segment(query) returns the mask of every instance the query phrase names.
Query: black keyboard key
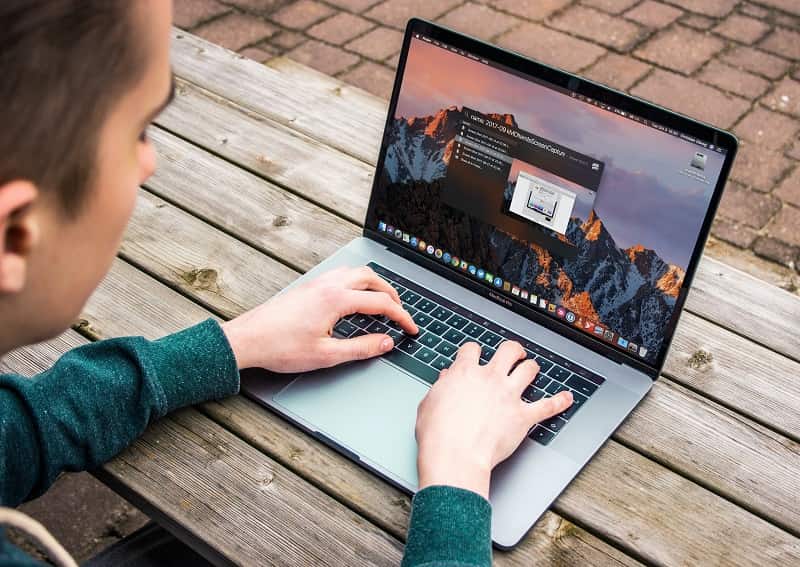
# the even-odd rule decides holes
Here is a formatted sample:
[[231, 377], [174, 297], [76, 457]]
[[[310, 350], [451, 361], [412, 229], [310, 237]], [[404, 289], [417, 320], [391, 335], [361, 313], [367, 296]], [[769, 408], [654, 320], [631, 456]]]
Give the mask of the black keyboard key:
[[406, 335], [402, 332], [394, 329], [390, 329], [387, 333], [393, 340], [395, 345], [406, 338]]
[[538, 442], [543, 445], [548, 445], [552, 440], [555, 436], [555, 434], [543, 427], [537, 425], [531, 432], [528, 436], [531, 439]]
[[389, 328], [381, 322], [375, 321], [365, 329], [370, 333], [384, 333], [388, 332]]
[[571, 376], [571, 372], [560, 366], [554, 365], [547, 373], [547, 375], [556, 380], [563, 383]]
[[495, 353], [495, 349], [485, 345], [481, 345], [481, 351], [480, 358], [486, 362], [490, 361], [492, 357]]
[[428, 315], [420, 311], [416, 313], [412, 317], [418, 327], [422, 328], [429, 324], [433, 319]]
[[432, 350], [428, 348], [424, 347], [417, 351], [414, 355], [414, 357], [419, 359], [426, 363], [431, 363], [438, 355]]
[[436, 346], [434, 350], [442, 355], [451, 359], [456, 355], [458, 348], [454, 345], [445, 340]]
[[454, 315], [446, 322], [451, 326], [456, 329], [462, 329], [468, 322], [468, 320], [458, 315]]
[[550, 361], [540, 356], [536, 356], [536, 360], [539, 365], [540, 369], [540, 373], [547, 373], [548, 370], [553, 367], [553, 363]]
[[425, 298], [415, 304], [415, 308], [426, 313], [430, 313], [437, 305], [433, 302]]
[[408, 305], [414, 305], [421, 297], [420, 295], [410, 290], [405, 291], [400, 297], [403, 304]]
[[442, 336], [449, 328], [449, 327], [440, 321], [435, 320], [425, 328], [427, 331], [433, 333], [438, 336]]
[[533, 381], [533, 385], [540, 389], [546, 390], [546, 386], [551, 382], [550, 378], [541, 373], [539, 373]]
[[434, 334], [429, 332], [427, 332], [416, 340], [428, 348], [434, 348], [438, 343], [442, 341], [442, 339]]
[[356, 326], [345, 320], [340, 320], [334, 327], [334, 331], [345, 337], [349, 337], [357, 328]]
[[445, 321], [451, 317], [453, 313], [449, 310], [441, 306], [437, 306], [436, 308], [432, 310], [430, 314], [437, 319], [441, 321]]
[[479, 337], [484, 333], [485, 329], [475, 323], [470, 323], [463, 328], [463, 332], [467, 335], [475, 339]]
[[480, 338], [479, 340], [486, 345], [493, 347], [497, 346], [501, 340], [500, 336], [492, 332], [487, 330]]
[[466, 336], [462, 333], [454, 329], [450, 329], [448, 332], [443, 335], [443, 338], [452, 343], [458, 345]]
[[573, 398], [573, 404], [559, 415], [561, 417], [566, 420], [570, 419], [584, 404], [588, 398], [576, 392], [572, 392]]
[[443, 356], [439, 355], [431, 364], [434, 368], [440, 371], [449, 367], [453, 363], [450, 359]]
[[522, 398], [530, 402], [534, 402], [544, 397], [544, 393], [541, 391], [531, 386], [527, 386], [522, 395]]
[[406, 288], [395, 282], [394, 282], [389, 281], [390, 285], [396, 290], [399, 295], [402, 295], [406, 290]]
[[414, 315], [418, 312], [415, 308], [406, 306], [404, 306], [405, 311], [413, 318]]
[[432, 385], [438, 377], [439, 371], [417, 359], [398, 350], [394, 349], [384, 355], [384, 358], [427, 382]]
[[562, 428], [567, 422], [556, 415], [552, 417], [542, 421], [539, 425], [543, 426], [555, 433], [559, 432]]
[[370, 325], [374, 320], [373, 318], [368, 315], [360, 314], [355, 314], [351, 320], [352, 323], [358, 327], [364, 329]]
[[566, 386], [556, 381], [552, 381], [545, 387], [545, 391], [549, 394], [554, 395], [564, 390], [568, 389]]
[[591, 396], [597, 388], [597, 385], [574, 374], [566, 380], [565, 384], [574, 390], [587, 396]]
[[400, 350], [408, 354], [414, 354], [422, 346], [413, 339], [408, 337], [395, 346]]
[[351, 334], [349, 338], [355, 338], [364, 335], [368, 334], [367, 333], [364, 329], [358, 328]]

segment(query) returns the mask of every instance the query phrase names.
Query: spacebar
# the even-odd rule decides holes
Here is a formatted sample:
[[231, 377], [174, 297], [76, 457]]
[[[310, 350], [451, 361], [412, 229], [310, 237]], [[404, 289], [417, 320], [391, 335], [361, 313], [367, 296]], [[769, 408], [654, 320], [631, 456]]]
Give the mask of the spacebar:
[[382, 357], [414, 375], [424, 380], [432, 385], [438, 378], [439, 372], [435, 369], [408, 355], [396, 349], [394, 349]]

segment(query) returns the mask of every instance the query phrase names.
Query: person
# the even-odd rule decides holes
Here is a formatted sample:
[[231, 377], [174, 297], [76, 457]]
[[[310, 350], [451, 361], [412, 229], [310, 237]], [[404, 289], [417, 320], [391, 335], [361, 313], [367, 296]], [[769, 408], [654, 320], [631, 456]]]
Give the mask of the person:
[[[0, 353], [56, 336], [67, 329], [111, 265], [134, 205], [138, 188], [155, 170], [155, 152], [147, 136], [147, 127], [169, 101], [174, 90], [169, 59], [171, 3], [160, 0], [5, 0], [0, 6], [0, 125]], [[410, 334], [419, 331], [392, 288], [365, 266], [339, 269], [279, 295], [251, 311], [220, 325], [212, 319], [156, 341], [133, 337], [100, 341], [67, 352], [48, 370], [32, 378], [0, 375], [0, 506], [0, 522], [22, 529], [43, 546], [56, 564], [75, 564], [40, 526], [12, 508], [43, 493], [63, 471], [89, 470], [108, 460], [137, 438], [151, 422], [182, 406], [237, 394], [240, 368], [261, 367], [277, 372], [299, 372], [380, 355], [393, 347], [392, 338], [377, 333], [344, 340], [330, 336], [333, 324], [342, 316], [356, 312], [387, 315]], [[492, 468], [514, 451], [534, 423], [565, 410], [571, 402], [568, 392], [531, 404], [519, 397], [538, 370], [519, 344], [505, 341], [488, 364], [480, 365], [478, 344], [464, 343], [451, 367], [442, 373], [418, 408], [417, 432], [420, 491], [414, 496], [403, 565], [488, 565], [491, 561], [489, 485]], [[0, 534], [0, 566], [38, 565]], [[126, 560], [124, 544], [106, 564], [147, 565], [154, 558]], [[308, 312], [321, 314], [315, 320], [297, 316]]]

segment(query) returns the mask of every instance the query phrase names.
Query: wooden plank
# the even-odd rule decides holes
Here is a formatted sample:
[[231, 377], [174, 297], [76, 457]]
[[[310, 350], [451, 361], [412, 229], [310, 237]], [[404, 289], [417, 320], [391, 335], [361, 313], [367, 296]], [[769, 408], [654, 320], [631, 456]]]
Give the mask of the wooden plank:
[[157, 277], [184, 291], [200, 302], [226, 317], [231, 317], [269, 298], [297, 277], [297, 272], [233, 238], [157, 197], [146, 192], [140, 192], [134, 213], [122, 243], [121, 254]]
[[52, 339], [13, 350], [0, 358], [0, 374], [13, 373], [29, 377], [50, 367], [62, 354], [71, 349], [87, 343], [86, 339], [71, 328], [60, 335]]
[[[799, 383], [793, 378], [800, 370], [796, 364], [767, 352], [733, 332], [711, 331], [710, 325], [703, 325], [700, 317], [686, 311], [683, 316], [665, 367], [667, 375], [684, 382], [683, 373], [696, 377], [702, 373], [705, 380], [694, 385], [722, 403], [758, 419], [795, 439], [800, 439], [800, 421], [795, 418], [800, 409]], [[270, 129], [262, 130], [253, 115], [191, 85], [183, 85], [184, 93], [172, 111], [167, 114], [165, 125], [186, 134], [195, 143], [206, 146], [238, 164], [243, 162], [248, 168], [257, 162], [257, 153], [251, 148], [268, 143], [269, 136], [284, 136]], [[181, 201], [181, 205], [205, 215], [207, 210], [214, 207], [215, 191], [202, 185], [192, 185], [190, 189], [173, 191], [190, 194], [192, 198]], [[247, 233], [242, 228], [254, 217], [247, 212], [254, 206], [242, 203], [240, 209], [229, 209], [225, 229], [247, 241]], [[203, 115], [217, 116], [213, 121], [195, 119], [192, 108], [182, 100], [199, 105]], [[221, 168], [217, 177], [209, 177], [207, 185], [222, 184], [232, 168]], [[182, 170], [196, 169], [203, 156], [192, 159], [190, 153], [184, 155], [185, 164], [181, 165]], [[762, 358], [760, 365], [750, 364], [752, 356], [739, 357], [740, 352], [753, 353]], [[222, 148], [208, 141], [221, 138], [223, 130], [229, 141]], [[756, 281], [760, 294], [768, 294], [776, 288]], [[698, 360], [705, 360], [709, 354], [716, 359], [712, 364], [698, 364]], [[172, 183], [181, 184], [181, 175], [171, 175]], [[330, 250], [324, 240], [319, 243], [327, 255]], [[743, 396], [740, 392], [753, 390], [754, 396]], [[229, 134], [239, 130], [247, 134], [239, 136]], [[327, 204], [335, 211], [335, 205], [332, 201]], [[298, 190], [302, 194], [306, 190], [301, 186]], [[681, 335], [686, 329], [690, 331], [688, 335]], [[365, 200], [360, 215], [364, 214]], [[217, 103], [217, 110], [210, 110]], [[292, 256], [288, 249], [285, 256]], [[741, 372], [743, 365], [748, 372]], [[787, 372], [775, 372], [776, 368]]]
[[[560, 499], [554, 510], [560, 514], [600, 533], [605, 533], [621, 547], [649, 560], [673, 562], [693, 562], [712, 540], [722, 547], [736, 547], [740, 564], [753, 564], [763, 561], [763, 556], [752, 551], [768, 544], [775, 550], [774, 560], [791, 558], [797, 549], [798, 540], [791, 535], [639, 454], [611, 440], [606, 447], [614, 447], [610, 457], [600, 457], [609, 451], [602, 452], [593, 462], [604, 463], [590, 482], [571, 499]], [[343, 482], [338, 475], [332, 475], [330, 466], [319, 465], [319, 452], [311, 452], [307, 462], [302, 454], [295, 451], [278, 459], [299, 467], [298, 472], [318, 486], [323, 486], [341, 501], [350, 501], [355, 484]], [[224, 421], [224, 425], [255, 444], [268, 420], [245, 418], [244, 424], [237, 426], [230, 421]], [[134, 297], [114, 297], [103, 302], [118, 310], [116, 320], [128, 313], [127, 326], [136, 326], [130, 314], [138, 300]], [[711, 453], [715, 444], [709, 443], [706, 450], [717, 460], [707, 466], [724, 466], [726, 460], [735, 459], [735, 455]], [[295, 440], [276, 443], [261, 446], [263, 451], [283, 451], [297, 446]], [[697, 517], [690, 516], [696, 508], [679, 509], [685, 501], [700, 502], [708, 513]], [[365, 506], [359, 511], [383, 527], [383, 522], [373, 519], [375, 500], [360, 504], [354, 501], [354, 506]], [[595, 506], [605, 510], [602, 522], [596, 518], [597, 510], [586, 511], [581, 503], [596, 498]], [[642, 475], [661, 479], [658, 484], [642, 490], [638, 479]], [[664, 514], [663, 509], [681, 521], [662, 526], [658, 519]], [[631, 506], [639, 511], [633, 517], [627, 518]], [[230, 419], [240, 419], [240, 412], [230, 412]], [[730, 450], [732, 445], [721, 444], [720, 451]], [[258, 432], [248, 436], [245, 426]], [[666, 491], [666, 494], [650, 494], [650, 490]], [[673, 437], [663, 450], [667, 452], [674, 441]], [[653, 508], [650, 502], [660, 502], [661, 508]], [[675, 509], [665, 504], [670, 501], [675, 501]], [[336, 470], [343, 470], [347, 465], [344, 461]], [[769, 476], [772, 472], [764, 469], [761, 474]], [[689, 413], [694, 410], [689, 406], [684, 411]], [[664, 408], [664, 412], [672, 412], [673, 408]], [[782, 482], [786, 477], [776, 477]], [[679, 541], [678, 549], [672, 548]]]
[[[203, 141], [203, 146], [210, 151], [221, 154], [292, 192], [298, 192], [311, 201], [331, 208], [354, 222], [364, 222], [364, 205], [368, 200], [375, 166], [352, 157], [282, 124], [255, 113], [246, 113], [247, 120], [228, 123], [231, 110], [225, 108], [231, 102], [176, 77], [176, 98], [157, 119], [158, 124], [182, 137]], [[270, 210], [264, 219], [270, 219], [282, 213], [273, 206], [288, 196], [269, 200]], [[346, 189], [333, 194], [325, 185], [333, 178], [338, 186]], [[274, 193], [264, 188], [266, 200]], [[242, 185], [249, 190], [251, 183], [242, 181]], [[226, 187], [237, 187], [233, 179]]]
[[[269, 117], [278, 123], [290, 126], [326, 144], [374, 164], [385, 120], [386, 101], [365, 93], [356, 93], [353, 87], [287, 59], [273, 58], [267, 67], [244, 62], [228, 51], [184, 32], [175, 32], [183, 37], [173, 43], [173, 58], [178, 75], [251, 111]], [[800, 297], [783, 291], [776, 293], [776, 288], [706, 256], [699, 266], [695, 284], [687, 302], [688, 309], [699, 315], [795, 360], [800, 360], [800, 349], [796, 340], [800, 318]], [[328, 188], [333, 196], [351, 186], [337, 185], [334, 177], [322, 188]], [[273, 101], [295, 98], [298, 92], [303, 94], [289, 108]], [[323, 121], [326, 129], [318, 131], [306, 125]], [[205, 65], [225, 71], [220, 74], [204, 72]], [[368, 140], [371, 150], [363, 152], [364, 140]], [[248, 139], [248, 143], [259, 144], [262, 138]], [[325, 203], [318, 194], [315, 202]], [[342, 140], [352, 142], [342, 147]]]
[[[793, 531], [791, 526], [800, 526], [800, 512], [793, 507], [776, 505], [784, 497], [791, 499], [793, 487], [800, 484], [800, 462], [797, 444], [788, 439], [763, 431], [753, 439], [751, 433], [759, 430], [757, 424], [745, 419], [730, 420], [727, 411], [696, 396], [664, 395], [676, 389], [657, 384], [645, 407], [652, 408], [653, 415], [637, 412], [627, 423], [627, 435], [618, 438], [637, 450], [677, 468], [682, 474], [743, 505], [753, 512]], [[745, 397], [731, 386], [730, 396], [750, 402], [754, 399], [764, 408], [785, 409], [776, 415], [796, 430], [798, 426], [791, 404], [800, 404], [800, 384], [789, 378], [800, 372], [800, 365], [775, 353], [748, 343], [742, 338], [688, 313], [681, 323], [674, 353], [688, 361], [699, 340], [705, 351], [721, 361], [742, 361], [738, 351], [755, 352], [752, 358], [760, 363], [741, 368], [733, 364], [711, 364], [705, 372], [713, 374], [712, 384], [744, 384], [746, 388], [758, 388], [775, 381], [775, 370], [780, 369], [787, 384], [783, 390], [765, 387], [761, 398]], [[224, 237], [224, 245], [202, 245], [225, 236], [184, 213], [176, 213], [171, 205], [151, 208], [153, 214], [145, 220], [135, 217], [133, 223], [135, 233], [161, 233], [160, 226], [185, 225], [186, 238], [197, 255], [206, 255], [196, 261], [197, 265], [213, 261], [216, 270], [225, 275], [227, 281], [241, 281], [241, 285], [222, 293], [223, 301], [214, 303], [218, 296], [202, 297], [184, 289], [191, 296], [210, 303], [211, 308], [219, 310], [221, 305], [234, 305], [249, 309], [269, 297], [268, 288], [275, 287], [252, 281], [251, 273], [268, 274], [266, 269], [253, 270], [253, 262], [241, 262], [243, 243]], [[192, 202], [203, 209], [206, 195], [228, 176], [227, 169], [235, 167], [195, 148], [187, 147], [187, 165], [182, 169], [215, 170], [218, 177], [208, 177], [205, 186], [178, 174], [170, 176], [172, 182], [180, 185], [185, 179], [192, 188]], [[158, 277], [170, 283], [171, 274], [182, 271], [173, 264], [175, 255], [170, 249], [183, 246], [177, 237], [160, 240], [154, 245], [139, 245], [132, 261], [151, 267]], [[677, 439], [693, 439], [693, 453], [687, 456], [674, 434], [679, 426], [683, 432]], [[651, 435], [649, 425], [652, 420], [669, 423], [673, 426]], [[238, 236], [236, 210], [225, 227]], [[697, 415], [705, 418], [674, 422], [674, 415]], [[754, 447], [764, 446], [763, 454], [742, 445], [752, 441]], [[220, 161], [219, 167], [195, 165], [205, 161]], [[747, 455], [747, 463], [736, 464], [741, 455]], [[682, 366], [675, 365], [675, 375], [680, 377]], [[676, 452], [676, 462], [672, 463], [668, 456]], [[179, 188], [174, 193], [185, 192]]]
[[[375, 122], [384, 122], [386, 115], [385, 105], [376, 104], [373, 96], [357, 88], [341, 83], [334, 84], [329, 88], [320, 88], [320, 83], [311, 76], [308, 81], [292, 73], [284, 73], [278, 68], [272, 69], [179, 30], [173, 30], [172, 61], [176, 74], [192, 82], [202, 84], [212, 78], [214, 82], [227, 84], [228, 89], [227, 98], [234, 100], [244, 99], [256, 102], [255, 111], [282, 124], [289, 124], [296, 130], [320, 140], [332, 147], [367, 162], [375, 162], [378, 149], [374, 137], [363, 135]], [[314, 115], [308, 112], [308, 108], [317, 108], [322, 111]], [[345, 123], [340, 122], [340, 116], [348, 115]], [[336, 110], [329, 113], [325, 109]]]

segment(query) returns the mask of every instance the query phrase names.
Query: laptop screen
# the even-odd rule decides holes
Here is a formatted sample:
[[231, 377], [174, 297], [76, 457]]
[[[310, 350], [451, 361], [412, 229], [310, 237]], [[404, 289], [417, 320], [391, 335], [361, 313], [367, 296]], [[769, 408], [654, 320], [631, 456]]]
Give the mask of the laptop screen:
[[499, 63], [421, 34], [412, 34], [397, 98], [385, 134], [381, 168], [374, 190], [366, 226], [504, 296], [538, 311], [648, 365], [658, 365], [675, 325], [674, 315], [698, 240], [727, 155], [725, 149], [571, 91], [522, 74]]

